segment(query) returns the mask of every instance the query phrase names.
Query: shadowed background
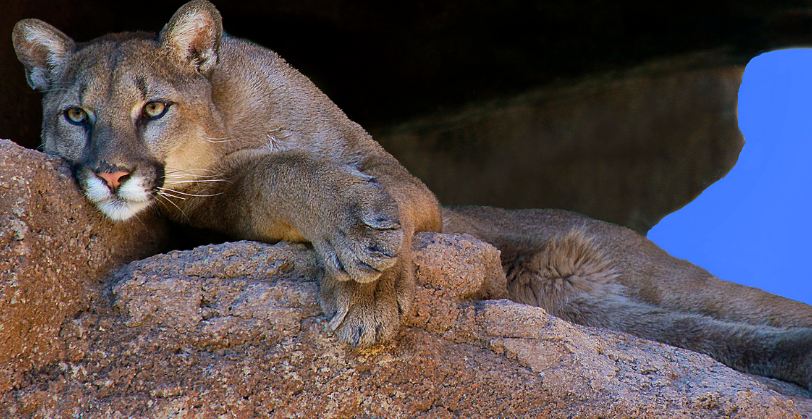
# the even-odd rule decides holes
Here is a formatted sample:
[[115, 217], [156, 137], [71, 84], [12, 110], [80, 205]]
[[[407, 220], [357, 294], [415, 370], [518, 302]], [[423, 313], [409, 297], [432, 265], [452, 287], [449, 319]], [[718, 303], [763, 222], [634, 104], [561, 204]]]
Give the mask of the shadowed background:
[[[733, 166], [743, 145], [736, 121], [737, 92], [744, 65], [762, 50], [812, 42], [810, 10], [806, 1], [669, 1], [652, 3], [640, 1], [502, 1], [393, 2], [304, 0], [295, 2], [214, 1], [223, 15], [226, 31], [273, 48], [321, 87], [350, 117], [364, 126], [447, 204], [477, 203], [506, 207], [554, 207], [570, 209], [628, 226], [644, 234], [666, 214], [683, 206]], [[8, 39], [0, 44], [0, 135], [30, 147], [37, 146], [40, 120], [39, 96], [25, 85], [22, 68], [14, 57], [9, 35], [15, 21], [34, 16], [51, 23], [81, 42], [110, 31], [159, 29], [183, 1], [156, 2], [134, 6], [127, 2], [12, 0], [1, 5], [0, 30]]]

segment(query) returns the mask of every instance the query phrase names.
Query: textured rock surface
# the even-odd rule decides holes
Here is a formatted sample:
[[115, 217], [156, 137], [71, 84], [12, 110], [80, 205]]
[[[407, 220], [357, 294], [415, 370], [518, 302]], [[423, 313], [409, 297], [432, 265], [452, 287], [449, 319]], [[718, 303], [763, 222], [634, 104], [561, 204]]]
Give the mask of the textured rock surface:
[[564, 208], [623, 225], [644, 233], [664, 216], [688, 203], [710, 184], [723, 176], [735, 163], [743, 144], [736, 117], [737, 95], [743, 66], [717, 64], [721, 53], [708, 53], [656, 62], [626, 72], [590, 78], [563, 86], [538, 89], [506, 100], [471, 106], [466, 109], [420, 119], [376, 134], [376, 138], [408, 168], [428, 185], [445, 205], [478, 204], [512, 208]]
[[418, 286], [416, 309], [395, 343], [356, 352], [328, 337], [316, 303], [318, 268], [311, 251], [302, 245], [237, 242], [172, 252], [129, 264], [114, 275], [104, 299], [92, 309], [68, 322], [62, 332], [67, 359], [26, 375], [26, 381], [0, 398], [6, 416], [38, 414], [45, 416], [91, 415], [167, 416], [191, 414], [212, 415], [342, 416], [355, 415], [400, 416], [541, 415], [545, 416], [670, 415], [766, 417], [793, 417], [809, 407], [772, 391], [765, 386], [704, 356], [616, 333], [574, 326], [547, 315], [543, 310], [506, 301], [477, 299], [505, 295], [497, 250], [469, 236], [421, 234], [415, 244]]
[[42, 153], [22, 148], [9, 141], [0, 140], [0, 391], [6, 391], [17, 382], [25, 371], [64, 357], [65, 349], [59, 336], [62, 323], [87, 307], [101, 288], [101, 280], [114, 268], [122, 264], [157, 252], [163, 240], [163, 225], [145, 217], [126, 224], [114, 224], [107, 220], [81, 196], [71, 177], [69, 168], [58, 159], [48, 158]]
[[550, 316], [543, 310], [506, 301], [506, 286], [496, 249], [468, 235], [421, 234], [416, 240], [415, 262], [418, 282], [415, 307], [395, 342], [365, 350], [347, 348], [328, 335], [316, 301], [318, 277], [322, 274], [311, 250], [302, 245], [236, 242], [156, 255], [108, 272], [122, 262], [154, 252], [163, 241], [164, 226], [145, 219], [126, 224], [111, 224], [78, 194], [66, 167], [57, 160], [0, 140], [0, 398], [0, 416], [170, 416], [186, 414], [281, 415], [469, 416], [474, 415], [631, 416], [677, 414], [706, 416], [791, 417], [812, 411], [808, 392], [789, 385], [738, 373], [705, 356], [617, 333], [575, 326]]

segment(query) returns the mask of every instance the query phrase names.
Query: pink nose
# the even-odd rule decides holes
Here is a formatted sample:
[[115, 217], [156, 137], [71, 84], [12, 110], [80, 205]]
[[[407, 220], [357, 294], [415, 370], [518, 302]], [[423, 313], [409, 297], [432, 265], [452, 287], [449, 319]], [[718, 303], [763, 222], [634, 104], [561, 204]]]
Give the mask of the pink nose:
[[97, 173], [97, 176], [104, 180], [109, 187], [113, 190], [117, 189], [123, 181], [126, 181], [126, 177], [129, 176], [130, 172], [124, 171], [118, 171], [114, 172], [101, 172]]

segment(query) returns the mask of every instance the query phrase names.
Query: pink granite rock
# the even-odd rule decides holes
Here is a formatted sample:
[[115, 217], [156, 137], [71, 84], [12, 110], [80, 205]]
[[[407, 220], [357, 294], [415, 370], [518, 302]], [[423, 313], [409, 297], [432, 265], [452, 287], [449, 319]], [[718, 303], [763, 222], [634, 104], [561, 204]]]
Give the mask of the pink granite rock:
[[63, 321], [88, 308], [101, 286], [101, 280], [113, 269], [125, 263], [158, 252], [165, 238], [164, 224], [146, 217], [123, 224], [114, 224], [106, 219], [86, 201], [76, 187], [66, 164], [55, 158], [50, 158], [39, 152], [23, 148], [9, 141], [0, 140], [0, 391], [8, 391], [27, 370], [64, 358], [66, 349], [59, 337]]
[[415, 266], [418, 284], [414, 307], [395, 342], [364, 350], [353, 350], [328, 335], [317, 301], [317, 282], [322, 272], [311, 250], [304, 245], [234, 242], [160, 254], [130, 263], [106, 276], [121, 263], [156, 251], [162, 230], [147, 220], [115, 225], [102, 218], [77, 192], [64, 165], [41, 154], [0, 141], [0, 368], [0, 415], [7, 417], [31, 416], [156, 417], [189, 415], [278, 416], [600, 416], [694, 416], [799, 417], [812, 411], [808, 392], [793, 386], [736, 372], [704, 355], [610, 331], [580, 327], [548, 315], [544, 310], [504, 300], [506, 287], [497, 249], [468, 235], [420, 234], [415, 241]]

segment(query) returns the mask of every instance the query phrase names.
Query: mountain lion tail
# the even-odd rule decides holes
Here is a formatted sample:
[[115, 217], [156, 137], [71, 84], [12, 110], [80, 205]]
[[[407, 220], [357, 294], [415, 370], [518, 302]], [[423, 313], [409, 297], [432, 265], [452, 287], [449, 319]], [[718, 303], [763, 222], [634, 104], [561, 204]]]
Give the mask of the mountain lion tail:
[[559, 312], [570, 303], [573, 298], [581, 294], [603, 295], [621, 291], [613, 282], [619, 275], [619, 271], [613, 267], [609, 259], [602, 254], [583, 231], [574, 229], [561, 236], [552, 238], [535, 251], [514, 253], [501, 261], [508, 281], [508, 289], [511, 299], [517, 302], [542, 307], [553, 313]]

